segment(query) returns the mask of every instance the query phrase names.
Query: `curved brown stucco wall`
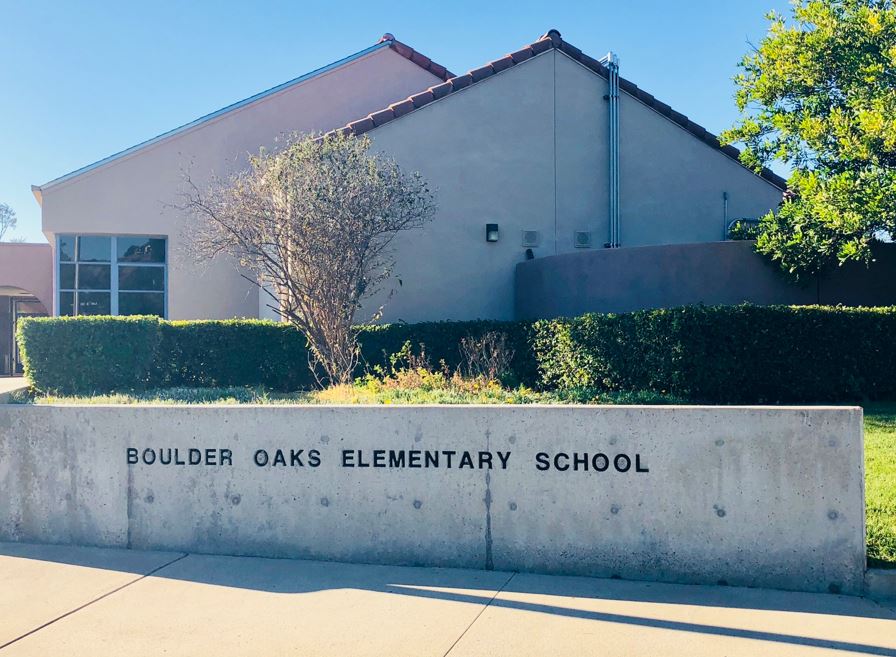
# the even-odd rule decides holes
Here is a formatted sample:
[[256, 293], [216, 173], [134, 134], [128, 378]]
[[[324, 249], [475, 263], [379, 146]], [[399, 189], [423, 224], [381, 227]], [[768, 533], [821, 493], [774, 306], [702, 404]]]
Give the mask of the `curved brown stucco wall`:
[[791, 283], [771, 262], [753, 252], [753, 242], [731, 241], [696, 244], [665, 245], [575, 252], [518, 263], [515, 274], [515, 310], [518, 319], [546, 318], [578, 315], [587, 312], [619, 312], [702, 303], [707, 305], [749, 303], [761, 304], [795, 304], [896, 305], [896, 244], [882, 244], [875, 247], [875, 262], [868, 268], [859, 263], [851, 263], [801, 285]]
[[0, 288], [11, 287], [22, 289], [32, 294], [44, 305], [48, 312], [52, 312], [53, 307], [52, 264], [52, 253], [50, 244], [12, 243], [0, 243]]

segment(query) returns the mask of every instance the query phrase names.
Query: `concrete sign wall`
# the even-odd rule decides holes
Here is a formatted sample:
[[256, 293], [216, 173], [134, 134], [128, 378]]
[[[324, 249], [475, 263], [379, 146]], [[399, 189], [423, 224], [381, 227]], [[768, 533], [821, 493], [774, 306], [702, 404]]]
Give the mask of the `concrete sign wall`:
[[857, 593], [861, 590], [865, 561], [861, 409], [851, 408], [641, 407], [196, 407], [0, 406], [0, 539], [399, 564], [418, 564], [754, 586]]

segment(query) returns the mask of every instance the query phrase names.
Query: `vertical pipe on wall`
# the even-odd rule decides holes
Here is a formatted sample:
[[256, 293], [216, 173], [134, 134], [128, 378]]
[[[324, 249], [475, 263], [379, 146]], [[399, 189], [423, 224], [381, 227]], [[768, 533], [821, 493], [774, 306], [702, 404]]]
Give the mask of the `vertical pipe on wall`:
[[722, 241], [728, 240], [728, 195], [727, 191], [723, 191], [723, 222]]
[[612, 248], [620, 247], [619, 200], [619, 67], [619, 59], [612, 51], [600, 61], [607, 66], [608, 74], [608, 146], [609, 160], [608, 164], [609, 178], [609, 223], [608, 246]]

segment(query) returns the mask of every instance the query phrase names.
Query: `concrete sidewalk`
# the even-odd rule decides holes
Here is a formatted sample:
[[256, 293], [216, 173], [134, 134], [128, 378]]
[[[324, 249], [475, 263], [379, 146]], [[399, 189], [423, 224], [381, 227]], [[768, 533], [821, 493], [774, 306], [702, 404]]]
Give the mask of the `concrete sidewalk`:
[[211, 655], [391, 656], [661, 655], [665, 657], [847, 654], [896, 656], [896, 609], [862, 598], [723, 587], [707, 587], [447, 569], [370, 566], [318, 562], [0, 543], [0, 656]]
[[27, 387], [28, 383], [26, 379], [20, 376], [12, 377], [4, 377], [0, 377], [0, 403], [5, 403], [9, 393]]

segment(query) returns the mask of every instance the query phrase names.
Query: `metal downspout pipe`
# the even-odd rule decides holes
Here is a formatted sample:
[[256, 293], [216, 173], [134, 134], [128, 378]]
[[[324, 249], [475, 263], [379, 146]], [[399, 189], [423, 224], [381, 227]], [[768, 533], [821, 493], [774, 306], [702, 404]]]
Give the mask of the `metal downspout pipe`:
[[609, 159], [608, 163], [609, 179], [609, 215], [608, 219], [609, 231], [607, 247], [612, 248], [618, 248], [621, 242], [620, 238], [619, 149], [619, 61], [615, 53], [610, 52], [600, 61], [607, 66], [608, 74], [608, 116], [609, 120], [608, 141]]

